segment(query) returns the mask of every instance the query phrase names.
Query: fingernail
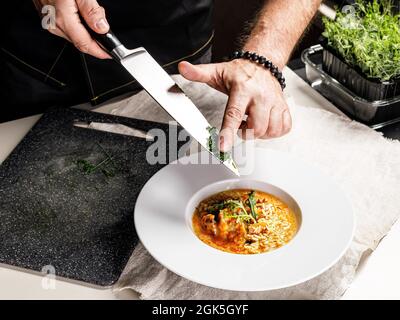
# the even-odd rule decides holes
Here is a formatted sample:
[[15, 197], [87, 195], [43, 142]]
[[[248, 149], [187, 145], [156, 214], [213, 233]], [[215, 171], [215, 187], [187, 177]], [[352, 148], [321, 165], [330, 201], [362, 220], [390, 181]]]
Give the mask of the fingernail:
[[98, 31], [103, 32], [109, 31], [108, 30], [109, 26], [107, 22], [103, 17], [102, 19], [101, 19], [95, 23], [95, 27]]
[[227, 139], [226, 137], [222, 136], [220, 136], [220, 151], [222, 152], [226, 152], [230, 150], [231, 144], [229, 142], [229, 138]]

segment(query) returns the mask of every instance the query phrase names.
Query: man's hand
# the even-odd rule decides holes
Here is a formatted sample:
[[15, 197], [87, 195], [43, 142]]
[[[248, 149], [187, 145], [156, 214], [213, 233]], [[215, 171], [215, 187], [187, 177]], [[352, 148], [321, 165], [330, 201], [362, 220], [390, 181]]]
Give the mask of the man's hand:
[[[261, 66], [247, 60], [238, 59], [230, 62], [200, 65], [193, 65], [187, 62], [181, 62], [179, 65], [179, 70], [183, 77], [189, 80], [205, 83], [229, 96], [222, 127], [220, 149], [225, 152], [230, 150], [233, 144], [234, 138], [238, 129], [253, 129], [252, 135], [246, 137], [246, 130], [243, 130], [244, 138], [260, 138], [265, 139], [278, 137], [287, 133], [290, 131], [292, 122], [288, 107], [283, 96], [281, 86], [274, 76], [267, 70]], [[246, 113], [248, 116], [246, 121], [242, 121]]]
[[101, 59], [111, 58], [92, 38], [81, 22], [81, 16], [90, 28], [101, 35], [109, 31], [109, 26], [105, 14], [104, 8], [99, 5], [96, 0], [36, 0], [35, 3], [40, 8], [46, 5], [51, 5], [55, 7], [56, 11], [56, 28], [47, 30], [51, 33], [64, 38], [73, 43], [78, 50], [80, 51]]
[[[194, 66], [186, 62], [181, 62], [179, 66], [180, 73], [187, 79], [206, 83], [212, 87], [229, 95], [221, 132], [221, 140], [220, 147], [221, 151], [227, 151], [231, 148], [235, 134], [238, 128], [247, 129], [253, 129], [253, 137], [258, 138], [267, 138], [278, 137], [288, 132], [291, 128], [291, 117], [280, 86], [278, 82], [269, 71], [253, 62], [241, 58], [230, 62], [224, 63]], [[268, 58], [281, 70], [287, 62], [294, 47], [319, 7], [321, 0], [294, 0], [289, 2], [280, 0], [266, 0], [264, 5], [259, 14], [256, 22], [242, 50], [255, 52]], [[246, 113], [248, 117], [246, 121], [242, 122], [243, 117]]]

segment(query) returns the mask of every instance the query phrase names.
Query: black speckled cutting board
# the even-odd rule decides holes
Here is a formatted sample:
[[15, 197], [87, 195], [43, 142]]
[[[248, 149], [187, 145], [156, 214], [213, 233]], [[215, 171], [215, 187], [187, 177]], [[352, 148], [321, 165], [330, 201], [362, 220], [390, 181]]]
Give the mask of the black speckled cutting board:
[[[168, 133], [168, 125], [72, 109], [54, 109], [44, 115], [0, 167], [0, 263], [41, 272], [45, 266], [53, 266], [57, 276], [101, 286], [109, 286], [117, 281], [138, 240], [134, 227], [133, 217], [135, 202], [140, 191], [149, 178], [164, 165], [149, 165], [145, 157], [147, 148], [153, 142], [140, 138], [81, 128], [73, 126], [74, 121], [118, 123], [137, 129], [147, 131], [156, 127]], [[90, 174], [84, 173], [78, 164], [82, 159], [96, 165], [110, 156], [112, 160], [102, 169]]]

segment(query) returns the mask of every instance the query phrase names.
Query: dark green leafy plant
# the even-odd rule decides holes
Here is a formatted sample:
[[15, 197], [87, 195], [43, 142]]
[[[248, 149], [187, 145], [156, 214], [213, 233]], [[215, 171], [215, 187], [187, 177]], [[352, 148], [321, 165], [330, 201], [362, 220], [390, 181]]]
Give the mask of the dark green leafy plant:
[[335, 21], [323, 17], [325, 28], [323, 35], [328, 40], [328, 46], [332, 47], [349, 65], [358, 67], [368, 78], [376, 78], [382, 81], [386, 81], [400, 76], [400, 14], [396, 14], [392, 13], [392, 0], [385, 0], [369, 2], [361, 0], [356, 0], [354, 7], [354, 12], [348, 13], [338, 11]]

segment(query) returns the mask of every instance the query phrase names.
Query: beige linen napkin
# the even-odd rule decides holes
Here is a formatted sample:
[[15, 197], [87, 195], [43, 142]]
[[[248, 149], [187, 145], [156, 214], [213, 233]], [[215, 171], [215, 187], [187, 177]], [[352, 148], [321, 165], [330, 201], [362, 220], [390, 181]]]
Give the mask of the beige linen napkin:
[[[299, 106], [295, 102], [290, 104], [294, 126], [290, 134], [282, 138], [266, 141], [258, 141], [258, 146], [284, 151], [293, 155], [319, 168], [334, 179], [346, 193], [351, 201], [357, 221], [354, 239], [348, 251], [333, 267], [316, 278], [295, 286], [278, 290], [253, 293], [224, 291], [197, 284], [180, 277], [166, 269], [151, 257], [141, 244], [138, 245], [113, 290], [133, 289], [138, 292], [141, 299], [337, 299], [343, 294], [352, 281], [362, 256], [375, 248], [380, 240], [389, 230], [392, 225], [400, 215], [400, 142], [384, 139], [380, 134], [365, 126], [324, 110]], [[226, 97], [202, 84], [190, 83], [177, 76], [176, 79], [212, 124], [216, 126], [220, 125], [226, 101]], [[130, 98], [115, 104], [116, 109], [112, 113], [118, 115], [160, 121], [171, 120], [168, 116], [144, 91]]]

